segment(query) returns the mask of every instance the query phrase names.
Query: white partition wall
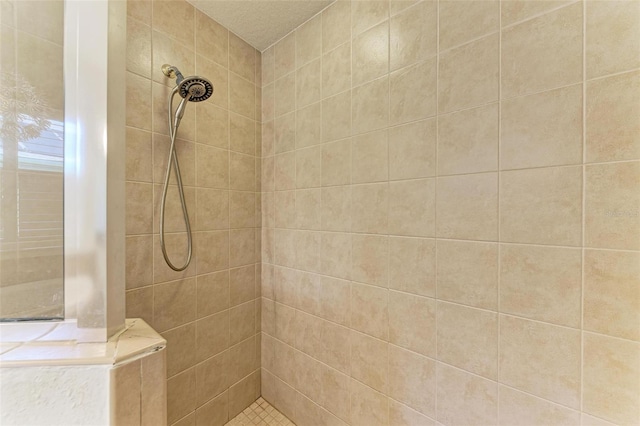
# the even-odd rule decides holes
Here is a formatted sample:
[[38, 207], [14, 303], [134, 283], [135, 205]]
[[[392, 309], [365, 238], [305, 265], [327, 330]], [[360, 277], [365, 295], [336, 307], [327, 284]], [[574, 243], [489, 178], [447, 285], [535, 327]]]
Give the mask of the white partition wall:
[[79, 340], [87, 341], [105, 341], [124, 325], [124, 228], [125, 101], [126, 17], [126, 2], [114, 0], [66, 1], [65, 6], [65, 164], [64, 203], [65, 253], [65, 319], [77, 319]]

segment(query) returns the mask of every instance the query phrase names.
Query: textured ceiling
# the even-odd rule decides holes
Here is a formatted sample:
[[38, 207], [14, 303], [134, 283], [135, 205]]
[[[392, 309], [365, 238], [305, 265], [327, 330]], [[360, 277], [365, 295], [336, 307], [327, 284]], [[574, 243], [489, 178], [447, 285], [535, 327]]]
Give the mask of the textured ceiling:
[[334, 0], [253, 0], [187, 0], [194, 6], [239, 36], [259, 50], [262, 51], [317, 13]]

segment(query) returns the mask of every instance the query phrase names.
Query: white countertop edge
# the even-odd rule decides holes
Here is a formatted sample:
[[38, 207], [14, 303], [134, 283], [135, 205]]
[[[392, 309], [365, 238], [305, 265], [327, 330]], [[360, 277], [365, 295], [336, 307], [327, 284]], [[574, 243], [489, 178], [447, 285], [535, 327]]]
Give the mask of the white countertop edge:
[[[125, 363], [138, 358], [142, 355], [160, 350], [166, 347], [166, 341], [142, 319], [135, 318], [126, 320], [124, 329], [104, 343], [78, 343], [75, 334], [77, 329], [72, 321], [29, 323], [4, 323], [0, 325], [0, 368], [60, 366], [114, 365]], [[22, 342], [16, 341], [23, 332], [26, 338], [31, 340]], [[2, 339], [3, 335], [8, 337], [7, 342]]]

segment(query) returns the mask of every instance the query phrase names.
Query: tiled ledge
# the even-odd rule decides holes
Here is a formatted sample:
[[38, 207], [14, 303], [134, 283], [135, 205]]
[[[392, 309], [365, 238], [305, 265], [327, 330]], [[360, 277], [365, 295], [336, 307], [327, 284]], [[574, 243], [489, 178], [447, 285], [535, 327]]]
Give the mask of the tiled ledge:
[[75, 321], [49, 322], [9, 323], [0, 324], [0, 368], [64, 365], [114, 365], [125, 361], [129, 361], [141, 355], [162, 349], [166, 346], [166, 341], [142, 319], [126, 319], [124, 330], [116, 334], [105, 343], [78, 343], [76, 336], [77, 329]]

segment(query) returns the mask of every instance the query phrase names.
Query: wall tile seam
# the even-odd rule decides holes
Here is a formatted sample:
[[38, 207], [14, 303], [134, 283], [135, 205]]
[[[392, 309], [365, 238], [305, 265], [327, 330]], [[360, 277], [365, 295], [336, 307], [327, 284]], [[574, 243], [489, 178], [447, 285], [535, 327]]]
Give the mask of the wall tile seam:
[[[352, 85], [350, 90], [352, 94], [351, 105], [353, 109], [353, 92], [371, 84], [375, 82], [380, 82], [385, 79], [390, 80], [390, 75], [393, 74], [388, 72], [384, 74], [376, 77], [361, 84], [354, 86]], [[377, 130], [385, 129], [390, 126], [386, 125], [388, 126], [372, 130], [367, 130], [361, 133], [361, 134], [373, 132]], [[418, 63], [404, 67], [409, 68]], [[345, 90], [337, 95], [347, 92], [349, 90]], [[432, 56], [431, 59], [435, 58], [435, 56]], [[427, 60], [421, 62], [427, 62]], [[353, 70], [353, 64], [352, 67]], [[400, 71], [402, 70], [397, 70]], [[352, 131], [353, 132], [353, 128]]]
[[[196, 141], [195, 140], [191, 141], [187, 140], [188, 142], [200, 145], [207, 147], [215, 148], [221, 150], [228, 151], [229, 153], [238, 154], [255, 158], [257, 160], [261, 157], [255, 154], [251, 154], [246, 152], [233, 149], [229, 148], [221, 148], [214, 145]], [[236, 191], [255, 192], [259, 191], [243, 190], [234, 190]], [[168, 135], [159, 134], [159, 135], [168, 137]], [[173, 183], [172, 186], [176, 186]], [[249, 117], [244, 117], [247, 118]], [[183, 185], [186, 186], [188, 185]]]
[[241, 382], [248, 379], [249, 378], [256, 373], [262, 368], [259, 366], [245, 376], [240, 379], [236, 382], [229, 386], [229, 388], [236, 386]]
[[[183, 184], [184, 189], [193, 189], [212, 190], [225, 191], [245, 193], [261, 193], [258, 191], [243, 189], [231, 189], [227, 187], [210, 186], [194, 185], [187, 185]], [[127, 182], [138, 184], [148, 184], [156, 186], [162, 186], [162, 182], [157, 181], [151, 182], [147, 181], [143, 181], [127, 180]], [[175, 233], [186, 232], [184, 231], [175, 231], [171, 232], [166, 233]], [[173, 188], [178, 185], [173, 184], [168, 185]], [[222, 229], [229, 229], [227, 228], [219, 228]]]
[[261, 369], [261, 367], [258, 367], [237, 381], [232, 384], [231, 384], [223, 390], [200, 405], [196, 405], [196, 410], [197, 410], [208, 403], [217, 398], [223, 394], [239, 384], [243, 381], [249, 378]]
[[[378, 20], [371, 24], [370, 24], [366, 27], [364, 27], [356, 32], [353, 31], [353, 23], [351, 26], [351, 41], [358, 36], [373, 28], [378, 25], [390, 20], [389, 12], [389, 8], [387, 8], [387, 13], [386, 17], [383, 18]], [[353, 16], [354, 12], [352, 8], [351, 10], [351, 19], [353, 22]], [[434, 1], [436, 0], [432, 0], [430, 1]], [[358, 1], [360, 0], [355, 0]]]
[[499, 28], [490, 32], [485, 33], [481, 35], [465, 41], [456, 45], [442, 49], [441, 50], [438, 44], [438, 55], [448, 55], [452, 53], [452, 51], [462, 48], [467, 47], [476, 42], [484, 40], [497, 35], [502, 32]]
[[[412, 182], [436, 179], [437, 177], [460, 176], [492, 173], [496, 173], [499, 171], [495, 171], [479, 172], [469, 173], [458, 175], [429, 176], [412, 178], [385, 179], [366, 182], [361, 182], [346, 184], [335, 184], [316, 186], [308, 186], [284, 189], [276, 189], [272, 191], [265, 191], [268, 192], [272, 192], [276, 193], [281, 192], [286, 192], [311, 189], [334, 188], [357, 187], [376, 185], [395, 183]], [[298, 153], [300, 150], [296, 150]]]
[[[195, 409], [192, 411], [191, 411], [187, 414], [182, 417], [181, 417], [174, 422], [168, 425], [171, 426], [175, 426], [179, 425], [182, 421], [193, 415], [194, 417], [195, 415]], [[195, 419], [194, 420], [195, 422]]]
[[[241, 265], [230, 268], [225, 268], [218, 270], [208, 272], [196, 273], [194, 275], [190, 275], [175, 279], [171, 279], [166, 281], [159, 281], [148, 284], [143, 287], [145, 287], [176, 283], [185, 281], [185, 280], [198, 278], [201, 277], [205, 277], [210, 275], [224, 272], [228, 272], [234, 269], [238, 269], [247, 267], [253, 265], [258, 265], [261, 263], [255, 262], [245, 265]], [[139, 289], [139, 287], [133, 289]]]
[[[497, 170], [501, 173], [506, 173], [522, 171], [535, 170], [553, 169], [564, 168], [571, 168], [571, 167], [575, 168], [582, 167], [584, 163], [582, 161], [578, 162], [565, 164], [552, 165], [544, 166], [524, 167], [520, 168], [508, 168]], [[621, 160], [616, 162], [628, 162], [631, 160]]]
[[16, 35], [23, 34], [39, 40], [46, 43], [56, 47], [63, 48], [63, 44], [59, 44], [53, 41], [41, 36], [31, 32], [19, 29], [17, 26], [13, 26], [2, 23], [2, 27], [6, 27], [6, 28], [14, 31]]
[[[167, 376], [167, 380], [172, 379], [188, 371], [193, 369], [197, 369], [200, 365], [211, 360], [211, 359], [221, 355], [230, 350], [232, 348], [228, 348], [224, 350], [216, 353], [208, 357], [204, 360], [190, 365], [175, 373], [170, 376]], [[237, 381], [225, 388], [225, 390], [234, 385], [247, 378], [245, 377]], [[250, 373], [247, 376], [251, 375], [255, 370]]]
[[[225, 150], [238, 156], [247, 157], [249, 157], [253, 159], [258, 159], [259, 157], [254, 154], [249, 154], [242, 152], [236, 151], [229, 149], [222, 149], [220, 150]], [[259, 192], [258, 191], [254, 190], [248, 190], [232, 189], [235, 191], [255, 192]], [[206, 144], [200, 143], [200, 145], [211, 146]], [[213, 148], [217, 148], [214, 145]]]
[[487, 102], [473, 106], [441, 113], [437, 113], [436, 115], [429, 117], [425, 119], [414, 120], [409, 122], [398, 125], [392, 127], [399, 127], [409, 123], [413, 123], [430, 119], [441, 118], [445, 118], [459, 113], [468, 112], [495, 105], [498, 106], [500, 102], [500, 98], [492, 101]]
[[[399, 68], [391, 69], [381, 75], [351, 87], [351, 91], [361, 88], [366, 85], [378, 80], [388, 77], [390, 78], [395, 75], [405, 72], [410, 69], [420, 66], [432, 61], [440, 55], [436, 53], [427, 57], [417, 60]], [[410, 122], [422, 121], [427, 118], [434, 117], [429, 115], [429, 117], [425, 117], [398, 124], [390, 124], [382, 129], [400, 126]], [[375, 132], [373, 131], [367, 131], [364, 133]], [[345, 93], [347, 90], [344, 91], [337, 94]], [[391, 90], [388, 95], [391, 96]], [[465, 109], [474, 109], [472, 107]], [[436, 66], [437, 68], [437, 61]]]
[[590, 335], [607, 338], [615, 340], [619, 342], [623, 342], [628, 344], [632, 344], [640, 349], [640, 340], [635, 340], [618, 336], [611, 335], [595, 331], [588, 329], [581, 329], [582, 335]]
[[[152, 25], [141, 23], [151, 28], [151, 37], [153, 40], [153, 34], [156, 33], [161, 35], [167, 38], [171, 41], [177, 43], [182, 49], [186, 50], [189, 54], [193, 54], [194, 58], [196, 56], [195, 47], [193, 48], [189, 46], [185, 43], [184, 39], [177, 38], [171, 34], [157, 28]], [[153, 53], [153, 48], [152, 51]], [[153, 63], [153, 58], [152, 61]]]
[[[502, 102], [507, 101], [512, 101], [518, 99], [544, 94], [580, 85], [584, 85], [584, 79], [579, 79], [581, 80], [576, 80], [570, 83], [557, 86], [553, 86], [546, 88], [542, 90], [536, 90], [534, 91], [521, 93], [514, 96], [502, 97], [498, 100]], [[502, 88], [502, 81], [500, 81], [500, 88]], [[497, 100], [493, 102], [497, 102]]]
[[[301, 391], [296, 390], [297, 393], [310, 402], [316, 407], [317, 407], [321, 410], [336, 418], [341, 422], [347, 423], [346, 422], [338, 413], [336, 413], [332, 412], [328, 407], [323, 406], [319, 404], [310, 397], [306, 395]], [[298, 408], [296, 403], [296, 409]]]
[[[420, 121], [426, 119], [438, 118], [447, 116], [452, 115], [458, 113], [466, 112], [498, 104], [502, 100], [498, 98], [499, 99], [494, 99], [490, 101], [477, 104], [467, 107], [459, 109], [455, 109], [442, 112], [439, 111], [439, 105], [436, 105], [436, 113], [433, 115], [416, 121]], [[439, 77], [438, 79], [438, 87], [439, 85]], [[403, 123], [399, 125], [407, 124]]]
[[[387, 399], [388, 403], [392, 401], [403, 406], [416, 413], [421, 417], [424, 417], [434, 422], [435, 424], [439, 425], [441, 424], [436, 422], [435, 416], [430, 416], [412, 407], [406, 402], [401, 401], [392, 397], [388, 395], [385, 395]], [[389, 405], [389, 412], [391, 409], [391, 404], [387, 404]], [[434, 414], [436, 413], [434, 409]], [[392, 426], [394, 425], [389, 425]]]
[[155, 284], [151, 283], [152, 284], [145, 284], [137, 287], [126, 289], [126, 292], [131, 292], [141, 290], [145, 290], [152, 289]]
[[[239, 151], [229, 148], [221, 147], [214, 145], [198, 141], [194, 138], [195, 139], [187, 139], [183, 137], [176, 139], [179, 141], [183, 141], [204, 146], [213, 148], [224, 151], [227, 151], [248, 156], [251, 156], [255, 158], [261, 158], [258, 154], [250, 154], [245, 152]], [[125, 128], [152, 134], [151, 137], [158, 137], [168, 138], [169, 135], [133, 125], [129, 124]], [[257, 124], [258, 122], [251, 118], [235, 112], [228, 109], [223, 108], [216, 105], [215, 107], [222, 109], [227, 112], [230, 112], [234, 114], [239, 115], [250, 120], [254, 121], [254, 124]], [[153, 144], [153, 138], [152, 140], [152, 146]]]
[[[347, 234], [354, 236], [368, 236], [377, 237], [387, 235], [392, 238], [396, 238], [436, 240], [465, 243], [463, 242], [482, 244], [497, 244], [547, 248], [578, 249], [583, 247], [587, 250], [628, 253], [640, 253], [640, 250], [632, 249], [624, 249], [592, 246], [574, 246], [551, 244], [529, 243], [524, 242], [489, 240], [468, 239], [460, 238], [448, 238], [433, 236], [424, 236], [391, 234], [381, 234], [366, 232], [355, 232], [324, 229], [284, 228], [279, 227], [265, 227], [262, 229], [269, 230], [292, 231], [304, 231], [338, 235]], [[266, 264], [294, 269], [287, 265], [266, 262]], [[146, 236], [152, 234], [133, 234], [127, 236]], [[284, 193], [290, 191], [280, 191]], [[311, 271], [302, 271], [305, 272], [313, 272]]]
[[[392, 237], [404, 238], [427, 239], [442, 239], [434, 235], [409, 235], [390, 233], [383, 233], [361, 232], [355, 231], [351, 232], [332, 229], [311, 229], [292, 227], [290, 228], [278, 227], [265, 228], [279, 231], [306, 232], [338, 234], [349, 234], [352, 236], [358, 236], [385, 237], [383, 236]], [[460, 239], [455, 241], [464, 241], [483, 242], [487, 243], [498, 242], [494, 240], [470, 240]], [[289, 266], [284, 264], [274, 263], [274, 265], [281, 266]], [[291, 192], [289, 191], [281, 191], [284, 192]]]
[[[517, 26], [544, 16], [550, 14], [557, 12], [562, 9], [570, 7], [578, 3], [592, 0], [573, 0], [568, 2], [532, 15], [518, 21], [513, 22], [509, 24], [502, 26], [502, 12], [500, 17], [501, 25], [501, 30], [510, 29]], [[503, 1], [509, 1], [507, 0], [500, 0], [501, 6]]]
[[[159, 235], [157, 232], [156, 234], [150, 233], [127, 233], [126, 232], [125, 237], [150, 237], [154, 235]], [[130, 181], [125, 181], [128, 183], [146, 183], [148, 182]], [[178, 234], [180, 234], [180, 232], [175, 233]]]
[[[350, 39], [341, 43], [335, 47], [327, 51], [320, 54], [319, 58], [323, 58], [329, 54], [330, 54], [343, 47], [348, 44], [350, 45], [352, 44], [352, 40]], [[351, 48], [350, 50], [350, 59], [351, 57]], [[309, 61], [307, 64], [311, 62], [313, 61]]]
[[[607, 74], [595, 77], [587, 78], [583, 81], [586, 83], [591, 83], [610, 78], [624, 76], [624, 75], [636, 73], [640, 71], [640, 67], [636, 68], [630, 68], [625, 70]], [[594, 1], [592, 0], [585, 0], [588, 1]], [[585, 57], [586, 60], [586, 54]]]
[[[232, 228], [228, 227], [222, 228], [218, 228], [206, 230], [207, 229], [192, 230], [194, 236], [197, 234], [216, 233], [220, 234], [225, 232], [229, 233], [232, 231], [245, 231], [259, 229], [260, 227], [253, 226], [255, 227], [244, 227]], [[153, 233], [127, 234], [125, 236], [158, 236], [160, 232], [155, 232]], [[165, 232], [165, 235], [174, 235], [178, 236], [182, 235], [186, 235], [186, 231], [174, 231], [170, 232]], [[227, 269], [231, 269], [246, 265], [235, 265], [233, 266], [220, 269], [222, 270]], [[260, 263], [258, 262], [251, 262], [247, 264]], [[215, 188], [209, 188], [207, 187], [203, 189], [217, 189]], [[137, 183], [136, 181], [131, 183]], [[216, 272], [215, 270], [210, 272]]]
[[587, 134], [588, 102], [587, 95], [587, 13], [586, 0], [583, 0], [582, 7], [582, 97], [582, 163], [581, 218], [581, 254], [580, 277], [581, 281], [580, 296], [580, 371], [579, 400], [579, 409], [581, 414], [584, 410], [584, 388], [585, 378], [584, 373], [585, 359], [584, 355], [585, 349], [585, 288], [586, 265], [585, 251], [587, 208], [587, 166], [586, 168], [588, 143]]
[[[294, 73], [297, 73], [300, 69], [312, 63], [313, 62], [317, 61], [323, 57], [324, 55], [325, 54], [321, 53], [319, 55], [314, 57], [310, 59], [305, 62], [298, 62], [297, 55], [296, 58], [296, 69], [293, 71], [288, 74]], [[284, 76], [277, 79], [276, 80], [282, 79]], [[334, 49], [331, 50], [335, 50], [335, 47]], [[347, 43], [342, 43], [345, 44]]]
[[[126, 73], [129, 73], [146, 80], [149, 82], [153, 83], [154, 81], [148, 76], [141, 74], [138, 72], [134, 70], [130, 70], [128, 66], [128, 64], [126, 68]], [[127, 124], [126, 127], [128, 127], [137, 128], [129, 124]], [[150, 130], [141, 129], [149, 132]]]
[[[203, 272], [203, 273], [186, 276], [182, 278], [176, 279], [178, 280], [162, 281], [155, 282], [151, 285], [155, 286], [173, 283], [173, 282], [184, 281], [191, 279], [195, 279], [208, 276], [212, 274], [229, 271], [229, 269], [220, 269], [222, 270], [217, 270], [209, 272]], [[250, 266], [248, 265], [241, 265], [241, 267], [244, 266]]]
[[[236, 78], [237, 77], [245, 82], [250, 84], [256, 87], [257, 89], [257, 86], [255, 82], [250, 80], [243, 76], [228, 68], [224, 68], [228, 71], [229, 75], [233, 74]], [[257, 119], [253, 118], [254, 121]]]

